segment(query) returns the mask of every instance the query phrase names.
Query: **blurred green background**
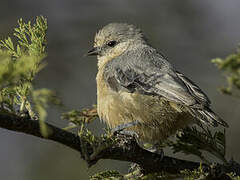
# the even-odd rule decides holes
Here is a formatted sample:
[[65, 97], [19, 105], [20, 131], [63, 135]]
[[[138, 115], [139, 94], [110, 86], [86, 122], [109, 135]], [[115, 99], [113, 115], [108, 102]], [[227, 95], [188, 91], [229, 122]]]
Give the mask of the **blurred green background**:
[[[240, 41], [240, 0], [213, 0], [209, 1], [189, 0], [181, 1], [167, 0], [149, 1], [131, 0], [112, 1], [108, 0], [44, 0], [40, 1], [32, 0], [0, 0], [0, 39], [6, 38], [13, 30], [21, 16], [26, 20], [34, 20], [36, 15], [42, 15], [48, 18], [49, 27], [48, 34], [48, 65], [39, 75], [35, 82], [37, 87], [46, 87], [57, 91], [62, 98], [66, 108], [58, 110], [53, 108], [49, 109], [48, 121], [61, 127], [67, 124], [58, 118], [63, 111], [88, 107], [96, 103], [96, 89], [95, 78], [97, 70], [96, 58], [83, 56], [92, 46], [94, 36], [98, 29], [110, 22], [126, 22], [135, 24], [144, 31], [152, 45], [163, 52], [176, 67], [200, 86], [208, 95], [212, 102], [213, 109], [224, 119], [229, 123], [230, 127], [227, 131], [227, 155], [240, 161], [240, 144], [239, 140], [240, 132], [239, 111], [240, 105], [239, 100], [220, 94], [216, 89], [225, 84], [225, 78], [209, 60], [218, 57], [224, 57], [235, 50]], [[84, 161], [80, 159], [79, 153], [59, 144], [39, 139], [34, 137], [0, 129], [0, 178], [6, 180], [42, 180], [55, 179], [62, 180], [69, 179], [73, 180], [88, 179], [88, 176], [104, 169], [115, 169], [126, 174], [129, 163], [106, 160], [98, 162], [96, 166], [88, 169]], [[98, 130], [105, 126], [97, 122], [92, 127]], [[181, 158], [190, 158], [182, 155], [175, 155]]]

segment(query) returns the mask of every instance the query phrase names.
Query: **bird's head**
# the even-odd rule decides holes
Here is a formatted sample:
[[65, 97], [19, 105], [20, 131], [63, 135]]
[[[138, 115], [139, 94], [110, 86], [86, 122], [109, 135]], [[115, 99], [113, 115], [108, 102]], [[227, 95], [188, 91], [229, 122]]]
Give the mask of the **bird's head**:
[[123, 23], [111, 23], [102, 28], [96, 35], [94, 41], [94, 47], [93, 49], [89, 51], [87, 55], [97, 55], [99, 63], [107, 62], [108, 61], [120, 55], [126, 51], [126, 50], [130, 50], [135, 48], [137, 44], [144, 43], [146, 42], [143, 34], [140, 29], [139, 29], [133, 25], [131, 25]]

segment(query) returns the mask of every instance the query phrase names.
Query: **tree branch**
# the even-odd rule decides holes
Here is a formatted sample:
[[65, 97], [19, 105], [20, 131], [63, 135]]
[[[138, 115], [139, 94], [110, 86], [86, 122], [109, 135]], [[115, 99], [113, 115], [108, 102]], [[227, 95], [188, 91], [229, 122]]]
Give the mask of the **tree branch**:
[[[109, 159], [125, 161], [132, 162], [139, 164], [142, 169], [147, 173], [154, 172], [159, 172], [164, 171], [169, 173], [176, 174], [185, 169], [192, 170], [197, 169], [201, 163], [184, 160], [177, 159], [172, 157], [165, 156], [161, 161], [160, 155], [147, 151], [139, 147], [134, 138], [129, 136], [117, 135], [117, 142], [112, 146], [106, 148], [99, 153], [97, 155], [93, 161], [87, 161], [90, 165], [96, 163], [100, 159]], [[70, 132], [61, 129], [57, 127], [47, 123], [46, 124], [50, 132], [49, 137], [45, 138], [41, 134], [38, 120], [33, 120], [5, 113], [0, 113], [0, 127], [13, 131], [19, 132], [54, 141], [60, 143], [73, 149], [77, 151], [82, 155], [81, 148], [81, 142], [85, 143], [83, 139], [80, 140], [79, 136]], [[214, 167], [216, 167], [225, 173], [232, 172], [237, 173], [235, 174], [240, 175], [240, 165], [232, 160], [231, 162], [225, 165], [218, 164]], [[86, 142], [87, 146], [88, 152], [93, 152], [93, 149], [90, 144]], [[202, 163], [202, 167], [208, 171], [210, 169], [208, 165]]]
[[[40, 131], [39, 121], [37, 120], [33, 120], [9, 114], [2, 114], [1, 112], [0, 117], [0, 127], [3, 128], [13, 131], [20, 132], [38, 137], [46, 139], [42, 135]], [[81, 147], [80, 141], [77, 135], [61, 129], [50, 124], [46, 123], [47, 126], [49, 131], [50, 131], [49, 135], [47, 139], [57, 142], [58, 142], [69, 147], [78, 151], [80, 151], [80, 147]]]

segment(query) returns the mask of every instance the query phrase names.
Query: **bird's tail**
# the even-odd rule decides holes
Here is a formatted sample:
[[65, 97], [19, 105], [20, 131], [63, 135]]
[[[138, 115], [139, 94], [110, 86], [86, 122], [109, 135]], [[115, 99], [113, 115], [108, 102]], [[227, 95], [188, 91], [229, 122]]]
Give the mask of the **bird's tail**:
[[225, 127], [228, 127], [228, 124], [216, 114], [210, 109], [208, 108], [204, 108], [206, 109], [191, 109], [190, 112], [193, 116], [197, 118], [200, 122], [202, 122], [206, 124], [209, 124], [215, 127], [217, 127], [219, 124]]

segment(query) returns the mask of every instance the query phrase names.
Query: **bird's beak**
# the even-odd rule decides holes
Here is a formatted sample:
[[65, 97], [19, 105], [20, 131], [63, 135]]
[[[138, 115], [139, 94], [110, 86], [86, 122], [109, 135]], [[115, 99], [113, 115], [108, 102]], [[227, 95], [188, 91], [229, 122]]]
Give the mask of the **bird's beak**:
[[100, 51], [100, 48], [98, 47], [94, 47], [94, 48], [89, 51], [88, 50], [87, 56], [99, 55]]

